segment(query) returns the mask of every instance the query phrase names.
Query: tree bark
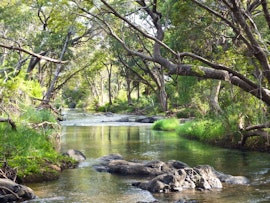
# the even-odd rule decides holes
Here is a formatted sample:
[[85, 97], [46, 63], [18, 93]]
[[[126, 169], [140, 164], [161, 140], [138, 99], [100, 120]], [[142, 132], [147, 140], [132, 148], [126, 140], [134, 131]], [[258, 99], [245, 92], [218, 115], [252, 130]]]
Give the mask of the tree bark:
[[211, 88], [210, 101], [210, 106], [213, 112], [217, 115], [222, 112], [222, 110], [219, 104], [218, 98], [219, 100], [219, 94], [221, 85], [221, 81], [218, 81], [214, 83], [212, 89]]
[[106, 65], [108, 64], [104, 64], [106, 67], [108, 75], [108, 92], [109, 104], [112, 105], [112, 89], [111, 87], [112, 83], [111, 85], [112, 81], [112, 64]]

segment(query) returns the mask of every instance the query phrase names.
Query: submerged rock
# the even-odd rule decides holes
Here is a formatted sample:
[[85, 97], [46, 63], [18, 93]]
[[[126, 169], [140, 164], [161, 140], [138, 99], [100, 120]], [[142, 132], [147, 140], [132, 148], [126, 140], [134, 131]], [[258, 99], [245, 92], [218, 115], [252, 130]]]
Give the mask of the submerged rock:
[[201, 165], [194, 167], [190, 167], [185, 163], [178, 161], [173, 160], [166, 162], [159, 161], [139, 162], [130, 162], [123, 159], [121, 155], [113, 155], [109, 155], [98, 159], [98, 164], [94, 165], [94, 167], [97, 171], [104, 172], [108, 172], [114, 174], [126, 175], [142, 177], [146, 177], [147, 181], [140, 182], [136, 182], [132, 183], [132, 185], [151, 192], [156, 193], [160, 193], [175, 192], [184, 190], [188, 189], [207, 190], [218, 189], [222, 188], [222, 182], [230, 184], [248, 184], [248, 179], [242, 176], [234, 176], [225, 174], [217, 171], [212, 167], [208, 165]]
[[123, 160], [123, 157], [119, 154], [110, 154], [106, 156], [104, 156], [102, 157], [97, 159], [97, 164], [94, 164], [93, 167], [99, 172], [108, 172], [109, 168], [108, 166], [111, 161], [116, 160]]

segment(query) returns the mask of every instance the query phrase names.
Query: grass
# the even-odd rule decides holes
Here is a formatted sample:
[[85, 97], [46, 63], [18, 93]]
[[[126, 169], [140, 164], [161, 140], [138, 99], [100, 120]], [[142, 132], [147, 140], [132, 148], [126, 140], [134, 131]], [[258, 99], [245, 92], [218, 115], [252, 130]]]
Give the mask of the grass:
[[56, 121], [55, 117], [51, 112], [46, 109], [42, 109], [38, 110], [33, 107], [27, 107], [23, 112], [20, 117], [20, 121], [24, 121], [30, 123], [40, 123], [45, 121], [49, 122], [56, 123]]
[[177, 134], [187, 137], [195, 139], [206, 142], [212, 142], [214, 141], [223, 139], [226, 133], [226, 130], [222, 122], [219, 120], [205, 119], [207, 120], [200, 120], [190, 121], [183, 124], [179, 126], [176, 130]]
[[45, 121], [51, 122], [57, 124], [53, 116], [49, 111], [45, 110], [38, 110], [30, 108], [23, 113], [21, 117], [17, 119], [16, 123], [17, 127], [16, 131], [12, 129], [8, 123], [0, 123], [0, 161], [7, 161], [8, 165], [14, 168], [18, 168], [18, 178], [22, 179], [28, 176], [35, 175], [35, 176], [40, 175], [41, 177], [45, 173], [55, 173], [56, 171], [52, 169], [51, 165], [55, 165], [60, 166], [64, 162], [72, 161], [61, 155], [55, 150], [54, 145], [52, 141], [52, 134], [59, 129], [55, 129], [51, 126], [40, 126], [34, 129], [32, 128], [33, 126], [28, 123], [41, 123]]
[[173, 131], [177, 129], [179, 125], [179, 120], [175, 118], [171, 118], [169, 119], [165, 119], [159, 120], [154, 123], [152, 127], [153, 130], [168, 131]]

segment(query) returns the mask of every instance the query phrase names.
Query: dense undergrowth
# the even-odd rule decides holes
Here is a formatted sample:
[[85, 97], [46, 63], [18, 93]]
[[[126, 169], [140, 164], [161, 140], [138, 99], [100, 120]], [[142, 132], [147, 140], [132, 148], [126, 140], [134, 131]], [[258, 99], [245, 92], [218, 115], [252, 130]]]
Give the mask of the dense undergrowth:
[[32, 108], [28, 108], [15, 120], [16, 130], [12, 129], [9, 123], [0, 123], [0, 134], [1, 132], [0, 141], [0, 160], [7, 163], [11, 168], [17, 168], [18, 172], [17, 176], [19, 181], [35, 181], [35, 179], [40, 180], [53, 179], [57, 177], [59, 172], [65, 163], [72, 163], [72, 159], [60, 155], [57, 149], [59, 142], [59, 137], [58, 135], [60, 128], [54, 116], [47, 110], [39, 110]]

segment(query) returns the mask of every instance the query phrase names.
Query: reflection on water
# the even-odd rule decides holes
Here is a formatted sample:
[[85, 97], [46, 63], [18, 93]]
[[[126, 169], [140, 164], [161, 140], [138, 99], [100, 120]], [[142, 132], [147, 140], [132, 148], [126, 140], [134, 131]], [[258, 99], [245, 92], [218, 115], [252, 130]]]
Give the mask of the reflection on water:
[[[149, 126], [107, 126], [69, 126], [63, 127], [62, 146], [62, 151], [72, 148], [82, 151], [86, 155], [87, 160], [81, 164], [77, 169], [67, 170], [63, 172], [59, 180], [51, 182], [47, 182], [29, 185], [35, 191], [39, 198], [31, 202], [64, 202], [68, 203], [75, 202], [85, 202], [114, 203], [118, 202], [125, 203], [131, 203], [141, 201], [153, 201], [156, 199], [162, 202], [197, 202], [218, 202], [222, 203], [233, 202], [270, 202], [270, 170], [269, 154], [265, 154], [252, 152], [244, 152], [233, 150], [217, 148], [201, 144], [197, 142], [184, 139], [174, 133], [168, 132], [159, 132], [151, 131]], [[134, 187], [130, 184], [136, 180], [129, 177], [113, 175], [106, 173], [99, 173], [93, 170], [91, 166], [95, 163], [95, 159], [111, 153], [118, 153], [128, 160], [157, 160], [166, 161], [174, 159], [182, 161], [192, 166], [203, 164], [208, 164], [213, 166], [217, 170], [235, 175], [244, 175], [251, 179], [251, 184], [247, 186], [231, 185], [225, 186], [222, 190], [201, 192], [195, 191], [187, 191], [179, 193], [167, 194], [152, 194]]]

